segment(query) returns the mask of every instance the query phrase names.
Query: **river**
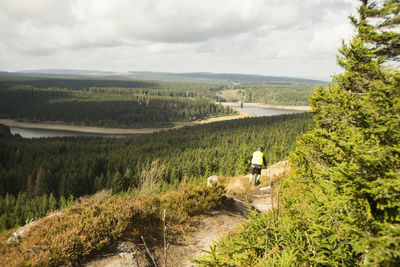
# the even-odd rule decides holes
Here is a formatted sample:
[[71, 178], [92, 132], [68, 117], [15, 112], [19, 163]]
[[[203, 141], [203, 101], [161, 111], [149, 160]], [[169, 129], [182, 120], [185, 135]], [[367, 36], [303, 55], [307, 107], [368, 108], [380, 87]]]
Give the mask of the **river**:
[[[120, 138], [128, 136], [132, 134], [121, 134], [99, 133], [95, 133], [79, 131], [65, 130], [45, 129], [14, 126], [9, 126], [12, 134], [18, 134], [25, 138], [31, 138], [54, 137], [67, 137], [84, 136], [105, 137]], [[245, 113], [256, 115], [257, 117], [264, 116], [272, 116], [286, 114], [290, 114], [299, 113], [305, 111], [282, 109], [267, 108], [257, 107], [242, 107], [244, 108], [236, 107], [231, 107], [235, 110]]]
[[26, 138], [31, 138], [54, 137], [74, 137], [79, 136], [102, 137], [111, 137], [120, 138], [130, 136], [126, 134], [112, 134], [98, 133], [82, 132], [78, 131], [56, 130], [50, 129], [30, 128], [11, 126], [9, 126], [11, 134], [19, 134], [21, 137]]
[[244, 108], [237, 107], [233, 107], [231, 108], [237, 111], [247, 113], [256, 115], [257, 117], [266, 116], [271, 116], [287, 114], [292, 114], [304, 112], [304, 111], [295, 110], [281, 109], [266, 108], [258, 107], [242, 107]]

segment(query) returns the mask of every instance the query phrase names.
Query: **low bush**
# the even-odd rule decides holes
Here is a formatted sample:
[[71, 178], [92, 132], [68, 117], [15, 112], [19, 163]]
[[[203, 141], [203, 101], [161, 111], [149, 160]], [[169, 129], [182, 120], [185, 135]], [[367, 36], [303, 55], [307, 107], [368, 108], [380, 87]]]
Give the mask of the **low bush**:
[[186, 230], [190, 217], [218, 207], [222, 204], [224, 189], [220, 187], [190, 186], [182, 186], [179, 190], [168, 193], [148, 196], [137, 196], [127, 193], [116, 195], [96, 201], [86, 201], [75, 205], [63, 211], [61, 215], [57, 215], [41, 219], [17, 244], [7, 244], [6, 240], [9, 235], [2, 234], [0, 238], [1, 245], [0, 254], [3, 266], [39, 266], [72, 265], [78, 263], [88, 255], [101, 250], [125, 234], [136, 234], [150, 237], [161, 238], [161, 216], [163, 209], [167, 210], [168, 233], [170, 239], [176, 238]]

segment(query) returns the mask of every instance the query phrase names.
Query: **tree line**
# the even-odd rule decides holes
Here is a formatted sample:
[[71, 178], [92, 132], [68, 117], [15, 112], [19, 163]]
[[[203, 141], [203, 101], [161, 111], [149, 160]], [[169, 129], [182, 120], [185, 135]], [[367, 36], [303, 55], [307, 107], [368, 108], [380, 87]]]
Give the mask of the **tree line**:
[[252, 84], [236, 85], [232, 88], [238, 91], [238, 94], [242, 97], [239, 100], [246, 102], [255, 102], [267, 104], [278, 105], [308, 106], [308, 99], [313, 87], [319, 84], [311, 83], [289, 82], [284, 82], [280, 83], [276, 82], [275, 83], [257, 84]]
[[110, 127], [129, 127], [134, 128], [158, 126], [162, 127], [171, 126], [173, 121], [190, 121], [208, 117], [233, 113], [232, 109], [218, 105], [206, 97], [198, 96], [198, 92], [173, 89], [169, 90], [153, 89], [95, 88], [90, 88], [86, 90], [74, 90], [55, 88], [38, 88], [30, 86], [20, 86], [12, 87], [4, 85], [0, 87], [0, 113], [2, 117], [36, 122], [45, 121], [63, 122], [69, 124]]

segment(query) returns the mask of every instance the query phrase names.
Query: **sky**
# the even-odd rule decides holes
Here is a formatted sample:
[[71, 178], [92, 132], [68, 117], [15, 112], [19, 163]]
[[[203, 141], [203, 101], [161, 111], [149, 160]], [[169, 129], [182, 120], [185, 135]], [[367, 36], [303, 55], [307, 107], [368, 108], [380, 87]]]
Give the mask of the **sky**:
[[16, 71], [38, 69], [80, 69], [124, 72], [129, 71], [194, 72], [239, 73], [312, 78], [328, 78], [332, 75], [341, 71], [336, 62], [337, 50], [343, 40], [348, 41], [354, 33], [348, 19], [348, 15], [356, 15], [357, 0], [180, 0], [0, 0], [0, 71]]

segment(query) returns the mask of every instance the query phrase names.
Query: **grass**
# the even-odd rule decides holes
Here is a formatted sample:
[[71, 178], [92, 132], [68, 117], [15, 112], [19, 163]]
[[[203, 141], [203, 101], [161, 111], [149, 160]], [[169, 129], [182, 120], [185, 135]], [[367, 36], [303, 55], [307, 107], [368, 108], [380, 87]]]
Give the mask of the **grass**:
[[62, 211], [61, 215], [43, 218], [29, 230], [17, 244], [7, 244], [7, 239], [12, 231], [3, 232], [0, 237], [0, 257], [3, 266], [41, 266], [76, 265], [87, 257], [105, 248], [126, 234], [133, 235], [142, 235], [148, 239], [161, 239], [161, 216], [163, 209], [167, 210], [168, 231], [170, 240], [179, 238], [188, 230], [191, 217], [216, 208], [222, 205], [224, 189], [219, 186], [208, 187], [186, 185], [175, 191], [162, 194], [143, 196], [137, 196], [127, 193], [110, 196], [95, 196], [88, 198], [73, 206]]

